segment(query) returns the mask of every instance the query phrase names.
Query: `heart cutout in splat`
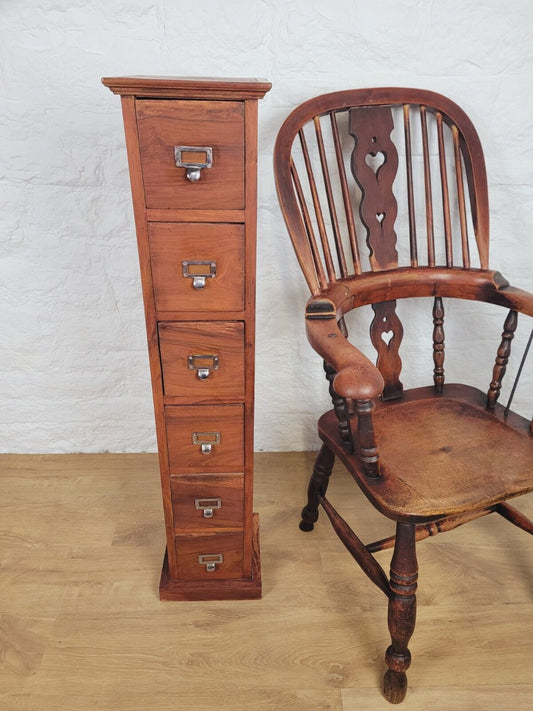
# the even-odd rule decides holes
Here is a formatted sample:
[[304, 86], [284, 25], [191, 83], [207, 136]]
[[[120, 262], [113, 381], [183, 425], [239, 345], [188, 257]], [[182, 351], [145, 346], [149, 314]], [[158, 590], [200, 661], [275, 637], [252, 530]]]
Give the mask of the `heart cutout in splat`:
[[367, 164], [374, 172], [376, 174], [383, 164], [385, 163], [386, 157], [384, 153], [380, 151], [374, 153], [370, 152], [365, 156], [365, 161]]
[[376, 218], [381, 225], [385, 217], [385, 213], [383, 212], [379, 212], [381, 213], [376, 213]]
[[381, 338], [388, 347], [391, 341], [394, 336], [394, 331], [390, 330], [381, 333]]

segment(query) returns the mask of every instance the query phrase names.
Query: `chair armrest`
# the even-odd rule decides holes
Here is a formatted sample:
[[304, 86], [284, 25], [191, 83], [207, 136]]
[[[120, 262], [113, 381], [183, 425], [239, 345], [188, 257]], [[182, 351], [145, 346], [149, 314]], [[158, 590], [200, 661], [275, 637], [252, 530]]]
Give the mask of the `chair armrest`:
[[406, 267], [397, 269], [366, 273], [328, 285], [327, 294], [323, 293], [310, 301], [308, 305], [330, 301], [336, 305], [337, 314], [341, 315], [354, 308], [365, 305], [409, 297], [436, 296], [456, 298], [487, 302], [515, 310], [533, 317], [533, 294], [510, 285], [507, 279], [498, 272], [489, 270], [439, 267]]
[[533, 294], [524, 290], [509, 285], [495, 292], [493, 298], [493, 303], [512, 309], [529, 316], [533, 317]]
[[314, 297], [308, 302], [306, 310], [306, 329], [308, 340], [315, 351], [337, 371], [333, 384], [334, 390], [339, 396], [356, 400], [369, 400], [377, 398], [382, 392], [384, 387], [384, 381], [382, 375], [373, 363], [347, 340], [339, 328], [337, 322], [335, 305], [328, 299]]

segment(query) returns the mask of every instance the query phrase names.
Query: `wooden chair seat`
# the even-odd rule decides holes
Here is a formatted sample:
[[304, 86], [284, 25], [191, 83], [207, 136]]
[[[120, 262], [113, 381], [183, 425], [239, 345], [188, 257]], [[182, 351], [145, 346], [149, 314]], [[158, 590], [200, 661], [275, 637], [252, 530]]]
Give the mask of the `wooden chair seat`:
[[484, 509], [533, 490], [532, 468], [533, 456], [533, 438], [530, 434], [528, 421], [515, 415], [511, 421], [497, 418], [486, 409], [486, 395], [475, 388], [452, 384], [444, 387], [443, 395], [436, 395], [433, 388], [421, 388], [405, 392], [402, 399], [381, 403], [375, 408], [374, 423], [380, 451], [381, 477], [369, 479], [362, 470], [357, 453], [348, 453], [341, 438], [336, 413], [332, 409], [319, 419], [319, 436], [341, 460], [374, 506], [386, 516], [396, 521], [423, 522], [459, 515], [469, 511]]

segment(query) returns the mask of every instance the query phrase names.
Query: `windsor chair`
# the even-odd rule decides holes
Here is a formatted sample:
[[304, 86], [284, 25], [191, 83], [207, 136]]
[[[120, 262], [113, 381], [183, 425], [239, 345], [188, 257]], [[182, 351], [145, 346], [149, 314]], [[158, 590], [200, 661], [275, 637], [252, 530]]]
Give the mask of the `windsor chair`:
[[[280, 128], [274, 152], [275, 177], [281, 209], [311, 295], [304, 311], [309, 342], [323, 359], [334, 408], [320, 418], [317, 429], [322, 443], [308, 487], [308, 501], [302, 512], [301, 530], [312, 531], [321, 505], [350, 554], [388, 599], [391, 644], [387, 650], [383, 695], [394, 704], [405, 698], [410, 654], [408, 644], [415, 627], [417, 576], [416, 542], [494, 512], [531, 534], [533, 523], [506, 501], [533, 490], [533, 424], [498, 401], [520, 312], [529, 329], [533, 312], [533, 295], [510, 285], [500, 273], [489, 269], [489, 216], [486, 172], [481, 144], [470, 119], [455, 103], [436, 93], [412, 89], [380, 88], [336, 92], [311, 99], [294, 110]], [[498, 327], [492, 363], [488, 365], [487, 389], [445, 381], [445, 302], [448, 298], [481, 302], [506, 309], [502, 336]], [[342, 462], [375, 509], [395, 523], [396, 535], [365, 545], [325, 496], [335, 457]], [[397, 302], [415, 297], [419, 307], [429, 303], [429, 384], [404, 389], [400, 348], [404, 332]], [[370, 304], [373, 314], [368, 334], [378, 357], [376, 365], [348, 340], [347, 314]], [[373, 554], [393, 547], [389, 578]]]

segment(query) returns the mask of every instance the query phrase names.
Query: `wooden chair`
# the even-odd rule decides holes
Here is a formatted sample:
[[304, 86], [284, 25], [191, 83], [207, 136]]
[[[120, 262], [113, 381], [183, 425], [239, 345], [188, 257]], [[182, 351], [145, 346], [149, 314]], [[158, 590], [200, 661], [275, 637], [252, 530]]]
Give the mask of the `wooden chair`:
[[[302, 513], [301, 530], [312, 531], [321, 504], [341, 541], [369, 577], [388, 598], [391, 643], [386, 653], [385, 698], [397, 704], [405, 697], [410, 654], [407, 645], [415, 627], [417, 573], [415, 542], [494, 512], [531, 534], [533, 523], [506, 502], [533, 489], [533, 440], [531, 423], [498, 402], [519, 314], [533, 317], [533, 295], [511, 286], [499, 272], [488, 269], [489, 219], [486, 172], [480, 140], [470, 120], [456, 104], [439, 94], [413, 89], [381, 88], [337, 92], [312, 99], [293, 110], [280, 129], [275, 148], [275, 174], [280, 206], [311, 295], [304, 312], [309, 343], [323, 359], [334, 408], [319, 419], [318, 430], [322, 445], [309, 483], [308, 502]], [[488, 393], [469, 385], [445, 383], [444, 298], [483, 302], [507, 309], [501, 340], [499, 327], [487, 374]], [[335, 457], [339, 458], [373, 506], [396, 524], [396, 536], [365, 545], [325, 497]], [[403, 334], [397, 301], [414, 297], [433, 297], [418, 302], [417, 307], [428, 305], [428, 356], [433, 384], [403, 390], [400, 345]], [[346, 321], [350, 311], [371, 305], [370, 341], [377, 352], [377, 366], [349, 342]], [[389, 580], [373, 553], [394, 547]], [[468, 333], [464, 333], [463, 358], [468, 354]], [[414, 363], [415, 375], [420, 375], [422, 363]]]

